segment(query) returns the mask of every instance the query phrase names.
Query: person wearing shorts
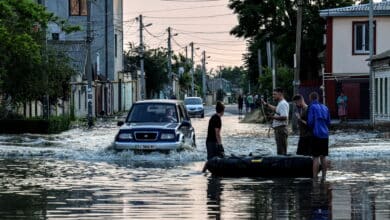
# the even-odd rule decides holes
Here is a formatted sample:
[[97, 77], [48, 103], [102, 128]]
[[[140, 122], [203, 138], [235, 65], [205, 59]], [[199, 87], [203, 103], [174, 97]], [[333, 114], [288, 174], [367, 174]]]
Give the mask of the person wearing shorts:
[[312, 92], [309, 97], [311, 102], [308, 112], [308, 118], [307, 122], [308, 126], [312, 129], [312, 134], [313, 134], [312, 138], [311, 151], [313, 158], [313, 178], [316, 179], [319, 171], [320, 161], [322, 165], [322, 180], [325, 180], [326, 176], [327, 166], [326, 157], [328, 156], [329, 148], [328, 150], [329, 140], [329, 136], [330, 116], [329, 109], [318, 101], [319, 97], [318, 93]]

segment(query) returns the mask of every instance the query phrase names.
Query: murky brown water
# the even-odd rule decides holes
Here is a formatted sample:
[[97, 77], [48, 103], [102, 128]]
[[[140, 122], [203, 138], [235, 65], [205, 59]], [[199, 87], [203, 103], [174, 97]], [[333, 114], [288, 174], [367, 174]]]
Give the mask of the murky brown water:
[[[109, 147], [117, 128], [111, 123], [103, 123], [92, 131], [77, 129], [58, 135], [50, 136], [29, 135], [13, 136], [0, 136], [0, 219], [198, 219], [390, 219], [390, 141], [375, 133], [357, 132], [352, 134], [348, 133], [336, 132], [331, 138], [330, 158], [333, 163], [326, 182], [314, 182], [310, 179], [217, 178], [200, 172], [207, 153], [203, 147], [207, 118], [193, 120], [197, 133], [198, 150], [186, 151], [167, 155], [155, 153], [146, 155], [135, 155], [130, 152], [115, 153]], [[225, 116], [223, 120], [223, 134], [224, 144], [227, 154], [246, 154], [250, 152], [257, 154], [273, 154], [275, 150], [273, 137], [267, 138], [267, 126], [252, 124], [239, 124], [236, 116]], [[296, 149], [297, 136], [289, 138], [289, 152], [294, 153]]]

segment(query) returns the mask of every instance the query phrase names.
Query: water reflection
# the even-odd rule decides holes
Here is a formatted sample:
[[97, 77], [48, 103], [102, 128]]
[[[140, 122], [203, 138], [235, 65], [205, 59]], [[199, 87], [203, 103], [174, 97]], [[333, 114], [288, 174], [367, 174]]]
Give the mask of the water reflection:
[[221, 179], [218, 177], [211, 176], [208, 178], [207, 187], [207, 201], [208, 217], [211, 219], [217, 219], [217, 220], [221, 219], [221, 197], [223, 189], [222, 185], [221, 184]]

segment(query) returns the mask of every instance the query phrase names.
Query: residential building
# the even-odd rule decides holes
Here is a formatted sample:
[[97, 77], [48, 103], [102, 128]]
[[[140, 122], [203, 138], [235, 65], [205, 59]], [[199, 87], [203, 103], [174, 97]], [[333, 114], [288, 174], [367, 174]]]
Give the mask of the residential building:
[[208, 78], [206, 81], [207, 89], [207, 97], [205, 101], [209, 106], [217, 101], [217, 95], [218, 91], [223, 91], [224, 95], [224, 99], [223, 102], [226, 103], [230, 103], [230, 102], [232, 98], [232, 83], [224, 78], [220, 77], [216, 78], [217, 77], [212, 78]]
[[388, 50], [372, 57], [371, 63], [373, 67], [374, 79], [375, 80], [374, 85], [375, 96], [374, 103], [374, 114], [376, 123], [390, 123], [390, 50]]
[[[92, 68], [93, 80], [93, 112], [94, 116], [102, 114], [110, 114], [130, 108], [133, 98], [132, 82], [131, 75], [124, 73], [123, 60], [123, 0], [95, 0], [91, 1], [90, 21], [91, 33], [92, 38], [91, 45], [91, 50], [87, 51], [87, 21], [88, 13], [87, 6], [88, 0], [41, 0], [37, 2], [46, 7], [48, 11], [52, 12], [60, 18], [66, 20], [70, 25], [81, 26], [81, 31], [66, 33], [62, 30], [60, 25], [55, 23], [49, 23], [47, 31], [47, 43], [68, 54], [72, 61], [72, 65], [77, 73], [72, 79], [71, 102], [75, 115], [79, 117], [83, 117], [87, 115], [87, 79], [86, 72], [87, 68]], [[91, 54], [91, 67], [86, 67], [87, 52]]]
[[[358, 119], [369, 118], [370, 95], [369, 94], [369, 68], [367, 60], [369, 57], [369, 27], [368, 22], [369, 8], [369, 4], [364, 4], [347, 7], [320, 10], [320, 16], [326, 19], [326, 34], [325, 38], [326, 42], [324, 78], [324, 84], [326, 103], [328, 105], [333, 117], [337, 115], [336, 98], [342, 90], [348, 97], [348, 117]], [[390, 48], [390, 2], [374, 3], [374, 54], [382, 53]]]

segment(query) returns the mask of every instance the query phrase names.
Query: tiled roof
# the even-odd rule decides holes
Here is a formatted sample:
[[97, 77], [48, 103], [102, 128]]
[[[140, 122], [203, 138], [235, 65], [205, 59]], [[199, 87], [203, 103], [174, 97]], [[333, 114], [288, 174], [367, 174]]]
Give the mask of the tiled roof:
[[[359, 17], [368, 16], [369, 12], [369, 4], [363, 4], [361, 5], [357, 5], [346, 7], [328, 9], [320, 10], [320, 16], [323, 17]], [[386, 1], [387, 2], [374, 3], [373, 5], [374, 9], [373, 7], [374, 16], [390, 16], [390, 1]]]

